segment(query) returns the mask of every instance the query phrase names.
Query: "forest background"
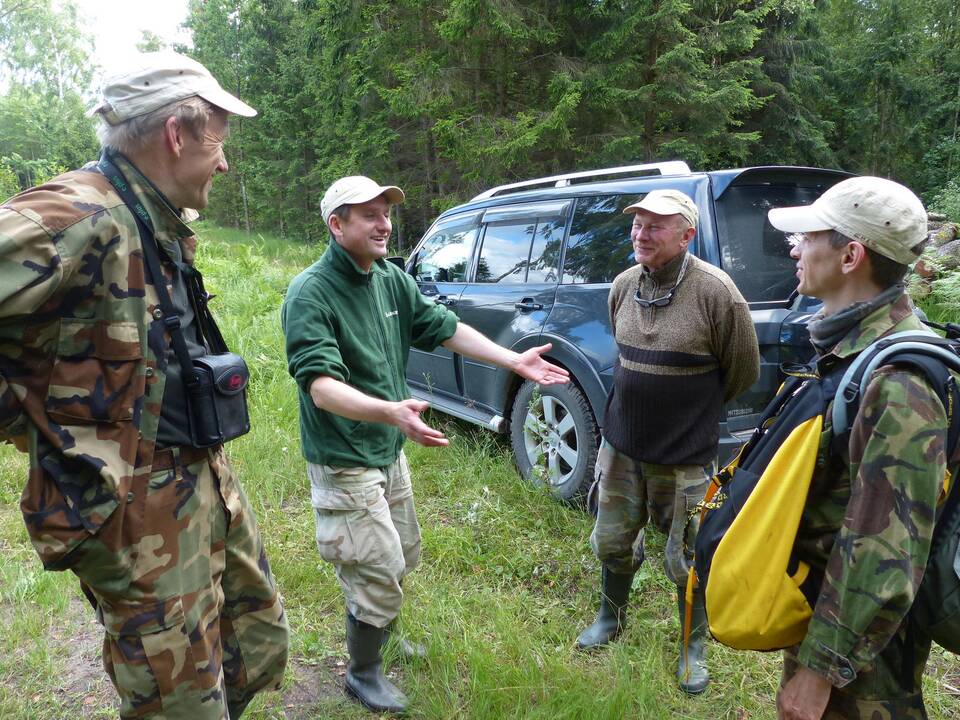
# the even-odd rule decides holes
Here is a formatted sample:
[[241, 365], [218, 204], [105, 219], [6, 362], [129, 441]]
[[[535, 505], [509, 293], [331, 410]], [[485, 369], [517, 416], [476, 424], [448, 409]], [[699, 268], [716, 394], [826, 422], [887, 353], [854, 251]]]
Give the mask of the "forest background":
[[[226, 87], [260, 110], [258, 118], [234, 120], [227, 151], [232, 171], [217, 182], [207, 217], [221, 224], [309, 242], [325, 236], [318, 205], [324, 188], [338, 176], [360, 172], [405, 188], [408, 198], [395, 219], [397, 251], [408, 251], [438, 212], [496, 184], [564, 172], [670, 159], [684, 159], [696, 170], [763, 164], [816, 165], [890, 177], [913, 187], [932, 208], [960, 220], [960, 4], [952, 0], [414, 0], [191, 0], [186, 25], [193, 38], [187, 52], [208, 66]], [[92, 38], [81, 29], [76, 6], [69, 0], [0, 0], [0, 198], [96, 157], [93, 123], [82, 114], [95, 98]], [[146, 31], [140, 49], [160, 49], [162, 40]]]

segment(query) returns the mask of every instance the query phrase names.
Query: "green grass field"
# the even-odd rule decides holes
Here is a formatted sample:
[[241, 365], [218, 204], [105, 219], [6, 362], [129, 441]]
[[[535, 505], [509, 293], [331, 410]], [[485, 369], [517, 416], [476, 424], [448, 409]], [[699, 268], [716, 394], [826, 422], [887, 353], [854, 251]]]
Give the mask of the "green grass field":
[[[775, 718], [774, 698], [779, 676], [779, 654], [738, 653], [712, 643], [710, 652], [713, 681], [705, 694], [691, 699], [674, 688], [678, 627], [672, 588], [660, 569], [663, 538], [649, 535], [648, 562], [636, 576], [629, 626], [620, 640], [604, 653], [576, 653], [573, 639], [595, 614], [599, 568], [587, 545], [592, 522], [583, 512], [559, 504], [541, 489], [522, 482], [513, 467], [507, 444], [490, 433], [434, 415], [429, 421], [443, 426], [452, 443], [448, 449], [426, 449], [408, 443], [424, 543], [422, 566], [406, 581], [407, 601], [401, 621], [406, 633], [429, 648], [426, 660], [406, 665], [393, 664], [394, 679], [412, 700], [412, 718]], [[345, 664], [342, 597], [331, 568], [318, 560], [304, 462], [299, 453], [296, 389], [286, 372], [278, 309], [290, 277], [318, 257], [321, 249], [201, 226], [200, 265], [228, 342], [247, 359], [253, 374], [251, 390], [252, 433], [231, 444], [231, 455], [258, 516], [276, 578], [284, 596], [292, 633], [291, 663], [283, 692], [260, 696], [245, 718], [363, 718], [371, 715], [343, 697], [341, 687]], [[113, 691], [98, 664], [99, 631], [70, 574], [43, 573], [26, 536], [17, 505], [27, 463], [9, 446], [0, 446], [0, 720], [115, 718]], [[960, 717], [960, 659], [935, 648], [924, 688], [931, 717], [940, 720]]]

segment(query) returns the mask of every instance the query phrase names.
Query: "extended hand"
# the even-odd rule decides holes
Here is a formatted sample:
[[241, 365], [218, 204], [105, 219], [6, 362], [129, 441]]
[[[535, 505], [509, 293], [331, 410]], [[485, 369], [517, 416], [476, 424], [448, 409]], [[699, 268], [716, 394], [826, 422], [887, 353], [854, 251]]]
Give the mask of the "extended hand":
[[543, 385], [562, 384], [568, 382], [569, 378], [568, 371], [543, 359], [541, 355], [547, 352], [552, 348], [552, 344], [548, 343], [542, 346], [532, 348], [519, 355], [517, 360], [512, 369], [520, 376]]
[[801, 666], [797, 672], [779, 692], [777, 699], [778, 720], [820, 720], [828, 703], [832, 686], [829, 680], [807, 668]]
[[411, 399], [393, 403], [390, 412], [392, 424], [399, 428], [407, 438], [424, 446], [445, 446], [449, 444], [449, 440], [445, 438], [442, 432], [427, 425], [420, 417], [420, 413], [429, 408], [428, 402]]

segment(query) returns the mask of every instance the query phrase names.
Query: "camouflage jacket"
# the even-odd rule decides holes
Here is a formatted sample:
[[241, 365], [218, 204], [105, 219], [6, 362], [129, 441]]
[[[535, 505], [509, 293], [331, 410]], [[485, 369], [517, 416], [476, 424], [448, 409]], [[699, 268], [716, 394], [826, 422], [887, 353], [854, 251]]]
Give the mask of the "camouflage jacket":
[[[827, 412], [815, 471], [796, 544], [799, 556], [825, 575], [808, 631], [797, 656], [800, 663], [826, 677], [838, 688], [849, 684], [893, 638], [911, 606], [927, 562], [938, 502], [942, 500], [947, 422], [944, 407], [924, 377], [905, 368], [880, 367], [869, 382], [850, 434], [848, 455], [831, 451], [832, 433]], [[868, 315], [831, 350], [817, 360], [821, 365], [831, 357], [847, 358], [857, 354], [882, 335], [924, 327], [913, 313], [909, 297], [904, 295]]]
[[[135, 219], [104, 176], [92, 164], [10, 198], [0, 209], [0, 426], [0, 438], [29, 448], [30, 473], [20, 504], [33, 544], [47, 569], [62, 569], [69, 566], [68, 554], [107, 520], [138, 474], [149, 474], [164, 390], [169, 336], [165, 334], [155, 286], [146, 282], [140, 238]], [[192, 232], [154, 188], [129, 162], [119, 156], [115, 162], [150, 214], [159, 243], [172, 259], [192, 263], [196, 242]]]

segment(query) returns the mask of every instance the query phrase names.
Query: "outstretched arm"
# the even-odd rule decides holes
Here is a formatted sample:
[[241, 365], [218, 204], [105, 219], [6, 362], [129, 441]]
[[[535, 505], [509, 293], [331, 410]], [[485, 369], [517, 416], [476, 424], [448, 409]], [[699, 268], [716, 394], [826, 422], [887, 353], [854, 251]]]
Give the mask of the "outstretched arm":
[[427, 402], [411, 399], [395, 402], [382, 400], [368, 395], [349, 385], [329, 376], [319, 376], [310, 384], [310, 396], [317, 408], [357, 421], [385, 423], [396, 426], [407, 438], [425, 446], [447, 446], [449, 442], [441, 431], [432, 428], [421, 419], [420, 414], [430, 406]]
[[523, 353], [516, 353], [493, 342], [471, 327], [459, 322], [455, 334], [442, 343], [444, 347], [456, 353], [462, 354], [478, 360], [494, 364], [512, 371], [525, 378], [543, 385], [561, 384], [569, 381], [569, 374], [566, 370], [543, 359], [542, 355], [553, 347], [550, 343], [537, 347], [531, 348]]

